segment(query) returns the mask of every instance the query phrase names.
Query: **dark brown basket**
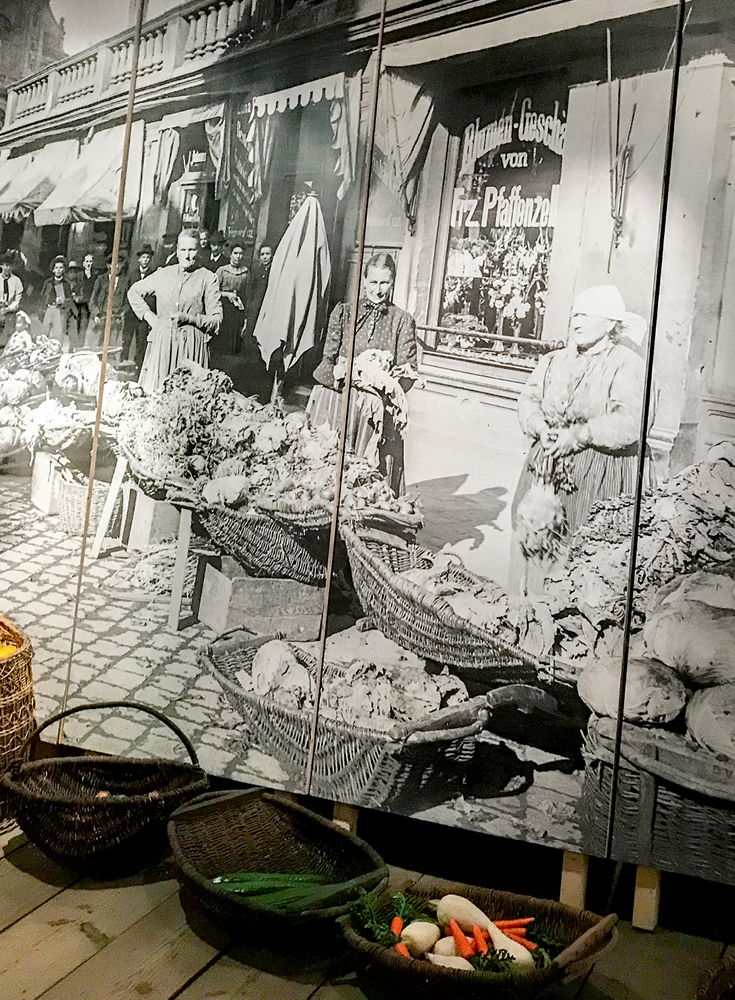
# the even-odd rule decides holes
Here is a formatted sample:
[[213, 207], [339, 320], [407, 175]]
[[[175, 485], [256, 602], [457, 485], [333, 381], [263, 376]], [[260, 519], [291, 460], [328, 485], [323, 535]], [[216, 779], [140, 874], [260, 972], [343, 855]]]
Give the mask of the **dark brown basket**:
[[199, 767], [194, 748], [181, 730], [158, 711], [138, 703], [113, 701], [80, 706], [55, 714], [33, 732], [26, 743], [53, 723], [82, 711], [118, 707], [136, 708], [165, 723], [182, 741], [193, 763], [96, 755], [64, 757], [22, 763], [20, 758], [25, 746], [20, 749], [18, 758], [0, 780], [2, 796], [24, 833], [46, 854], [62, 865], [90, 870], [127, 869], [145, 865], [159, 841], [170, 813], [185, 801], [202, 793], [208, 786], [207, 774]]
[[[428, 730], [393, 734], [320, 717], [317, 724], [310, 793], [317, 796], [374, 808], [400, 808], [402, 804], [414, 809], [439, 786], [445, 789], [460, 781], [474, 757], [475, 739], [487, 720], [487, 713], [473, 705], [462, 715], [462, 705], [447, 728], [432, 728], [431, 715], [413, 726], [418, 731], [425, 720]], [[199, 653], [200, 662], [217, 680], [231, 706], [243, 719], [247, 737], [279, 762], [295, 780], [302, 780], [307, 768], [313, 712], [286, 708], [273, 697], [254, 694], [243, 689], [235, 677], [238, 671], [250, 672], [257, 649], [268, 640], [267, 636], [252, 640], [223, 637]], [[316, 676], [316, 661], [307, 654], [292, 646], [296, 659]], [[339, 666], [326, 664], [326, 676], [339, 672]]]
[[[552, 901], [424, 877], [414, 894], [427, 900], [452, 893], [469, 899], [493, 920], [532, 916], [536, 918], [535, 927], [564, 944], [564, 950], [548, 967], [501, 973], [459, 970], [436, 966], [423, 959], [405, 959], [394, 950], [368, 940], [357, 927], [351, 914], [341, 918], [344, 937], [349, 944], [381, 969], [392, 981], [392, 995], [397, 997], [414, 996], [429, 1000], [451, 998], [462, 1000], [529, 1000], [539, 996], [549, 986], [585, 974], [617, 941], [617, 914], [604, 917]], [[387, 892], [382, 905], [385, 916], [393, 912]]]
[[[350, 901], [357, 896], [359, 887], [369, 891], [387, 879], [388, 868], [378, 854], [362, 840], [298, 804], [260, 789], [210, 793], [177, 810], [168, 823], [168, 834], [180, 881], [208, 914], [217, 920], [271, 934], [297, 926], [321, 924], [345, 913]], [[341, 885], [339, 891], [321, 909], [287, 914], [276, 914], [259, 905], [255, 899], [235, 896], [211, 881], [214, 877], [236, 871], [251, 871], [281, 873], [318, 873]]]
[[243, 512], [221, 505], [215, 505], [200, 511], [200, 519], [213, 541], [255, 576], [292, 579], [307, 584], [325, 583], [329, 540], [328, 524], [321, 523], [316, 527], [285, 522], [281, 516], [277, 520], [270, 514], [255, 511]]
[[699, 985], [696, 996], [696, 1000], [735, 1000], [735, 953], [731, 953], [712, 967], [706, 972]]
[[[623, 727], [612, 849], [613, 857], [634, 863], [728, 883], [735, 883], [735, 760], [722, 759], [676, 733], [625, 723]], [[593, 717], [590, 721], [585, 746], [586, 765], [583, 792], [583, 848], [588, 854], [605, 854], [615, 743], [615, 723], [609, 719]]]
[[[432, 553], [415, 543], [407, 543], [405, 548], [360, 538], [354, 529], [344, 523], [339, 527], [347, 549], [354, 585], [363, 608], [372, 623], [386, 636], [402, 647], [423, 657], [458, 668], [455, 672], [471, 683], [489, 685], [508, 683], [535, 683], [539, 678], [537, 659], [515, 647], [504, 643], [491, 633], [458, 616], [443, 598], [435, 596], [398, 574], [407, 570], [432, 565]], [[459, 565], [453, 576], [465, 589], [473, 589], [486, 581]]]

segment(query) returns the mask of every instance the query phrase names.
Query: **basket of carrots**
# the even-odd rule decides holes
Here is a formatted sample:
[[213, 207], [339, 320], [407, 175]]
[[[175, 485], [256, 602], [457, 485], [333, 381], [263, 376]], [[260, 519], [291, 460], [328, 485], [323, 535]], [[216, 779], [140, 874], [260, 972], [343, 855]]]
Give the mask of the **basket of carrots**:
[[345, 941], [392, 978], [401, 980], [396, 995], [476, 1000], [530, 1000], [552, 984], [573, 979], [586, 972], [617, 940], [617, 915], [602, 917], [552, 901], [424, 877], [417, 889], [392, 895], [384, 891], [364, 892], [341, 921]]

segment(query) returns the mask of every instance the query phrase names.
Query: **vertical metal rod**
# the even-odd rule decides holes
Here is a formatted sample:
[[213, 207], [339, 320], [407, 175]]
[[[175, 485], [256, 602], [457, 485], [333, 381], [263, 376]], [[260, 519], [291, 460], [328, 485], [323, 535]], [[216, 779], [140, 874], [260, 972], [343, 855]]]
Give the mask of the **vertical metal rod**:
[[365, 245], [374, 142], [379, 93], [383, 43], [387, 6], [387, 0], [382, 0], [382, 4], [375, 55], [375, 78], [372, 96], [365, 165], [365, 194], [361, 210], [358, 238], [357, 266], [352, 291], [352, 309], [346, 365], [347, 369], [343, 392], [335, 483], [335, 499], [332, 515], [326, 571], [326, 582], [321, 624], [314, 703], [306, 768], [306, 795], [310, 792], [315, 757], [317, 724], [321, 692], [327, 633], [327, 627], [335, 546], [338, 532], [339, 513], [347, 428], [358, 302]]
[[[119, 256], [130, 145], [142, 27], [147, 0], [137, 0], [138, 8], [134, 31], [131, 58], [131, 74], [127, 104], [120, 176], [113, 242], [110, 279], [107, 298], [97, 405], [93, 434], [88, 487], [75, 599], [74, 613], [65, 686], [61, 707], [62, 712], [66, 709], [72, 669], [78, 617], [83, 581], [83, 576], [97, 458], [104, 388], [111, 333], [113, 305]], [[56, 743], [62, 743], [64, 720], [60, 720]]]
[[639, 433], [639, 451], [631, 526], [631, 543], [628, 572], [620, 681], [615, 732], [615, 747], [605, 849], [605, 857], [610, 858], [612, 849], [624, 716], [624, 707], [630, 644], [630, 635], [635, 597], [637, 552], [644, 484], [645, 452], [648, 434], [648, 424], [653, 393], [653, 370], [662, 276], [662, 270], [673, 158], [674, 135], [683, 45], [685, 0], [679, 0], [677, 18], [667, 134], [662, 177], [662, 187], [655, 264], [650, 331], [646, 355], [646, 376]]

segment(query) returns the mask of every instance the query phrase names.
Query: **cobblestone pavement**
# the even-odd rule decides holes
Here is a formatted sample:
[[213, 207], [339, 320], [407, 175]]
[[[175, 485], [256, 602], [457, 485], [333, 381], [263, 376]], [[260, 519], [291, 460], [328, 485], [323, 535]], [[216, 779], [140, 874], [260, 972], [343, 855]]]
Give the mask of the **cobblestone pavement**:
[[[108, 700], [135, 700], [159, 710], [181, 727], [195, 746], [202, 766], [211, 773], [298, 792], [302, 786], [297, 775], [287, 775], [276, 760], [262, 752], [243, 731], [242, 720], [229, 706], [216, 681], [197, 665], [198, 650], [215, 637], [201, 622], [174, 633], [168, 626], [166, 602], [145, 604], [106, 597], [105, 585], [115, 572], [135, 558], [113, 546], [98, 560], [87, 560], [69, 683], [68, 707]], [[30, 504], [30, 479], [0, 474], [0, 610], [30, 634], [35, 650], [33, 664], [38, 720], [43, 721], [61, 708], [67, 676], [81, 541], [62, 532], [56, 516], [44, 516]], [[486, 745], [501, 747], [504, 762], [510, 754], [517, 771], [533, 772], [533, 779], [516, 792], [512, 787], [487, 798], [459, 795], [416, 814], [428, 820], [561, 847], [580, 845], [578, 820], [582, 773], [565, 774], [547, 768], [556, 766], [554, 756], [485, 734]], [[127, 710], [86, 712], [65, 721], [63, 742], [109, 753], [186, 758], [186, 752], [177, 737], [161, 723], [143, 713]], [[55, 738], [55, 728], [46, 737]]]

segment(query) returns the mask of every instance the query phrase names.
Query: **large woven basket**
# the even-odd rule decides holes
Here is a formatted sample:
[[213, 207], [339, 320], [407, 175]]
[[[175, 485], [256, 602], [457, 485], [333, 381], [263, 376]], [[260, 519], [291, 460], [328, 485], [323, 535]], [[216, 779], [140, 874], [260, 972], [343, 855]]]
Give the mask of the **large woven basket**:
[[[617, 859], [727, 883], [735, 883], [735, 761], [716, 756], [678, 734], [626, 723], [623, 727], [620, 764], [613, 831], [612, 853]], [[615, 725], [612, 720], [593, 717], [590, 721], [585, 746], [586, 765], [583, 792], [583, 849], [590, 854], [605, 854], [615, 743]]]
[[71, 715], [94, 708], [132, 707], [147, 713], [167, 725], [182, 740], [192, 763], [94, 755], [63, 757], [27, 762], [21, 762], [22, 748], [17, 759], [0, 779], [0, 792], [22, 830], [43, 852], [61, 864], [75, 868], [103, 871], [141, 867], [147, 863], [164, 832], [167, 819], [175, 807], [208, 789], [208, 777], [199, 766], [192, 744], [177, 726], [156, 710], [137, 703], [116, 701], [79, 706], [56, 714], [35, 730], [27, 742], [52, 724]]
[[330, 530], [322, 515], [315, 527], [286, 521], [282, 516], [275, 518], [272, 514], [255, 511], [243, 512], [221, 505], [214, 505], [200, 512], [200, 519], [213, 541], [254, 575], [263, 577], [286, 578], [309, 584], [325, 583]]
[[[17, 646], [17, 652], [0, 659], [0, 773], [4, 772], [12, 760], [17, 758], [33, 730], [35, 703], [32, 670], [33, 649], [28, 636], [5, 618], [0, 615], [0, 643]], [[7, 811], [4, 807], [0, 809], [0, 818], [6, 817]]]
[[[508, 919], [531, 916], [536, 918], [535, 927], [564, 944], [565, 948], [548, 967], [501, 973], [457, 970], [436, 966], [424, 960], [403, 958], [392, 949], [370, 941], [356, 925], [352, 914], [341, 918], [344, 937], [349, 944], [378, 967], [391, 981], [391, 995], [402, 998], [408, 996], [440, 1000], [531, 1000], [542, 995], [549, 986], [582, 976], [617, 941], [616, 914], [603, 918], [595, 914], [553, 901], [423, 877], [414, 894], [427, 900], [453, 893], [469, 899], [492, 919]], [[382, 903], [385, 914], [392, 912], [387, 892]]]
[[[68, 535], [83, 535], [89, 482], [79, 483], [62, 474], [59, 478], [59, 525]], [[101, 482], [94, 482], [90, 509], [88, 535], [94, 535], [98, 526], [109, 489], [109, 484]], [[113, 524], [121, 509], [121, 501], [118, 495], [110, 524]]]
[[731, 953], [708, 970], [703, 977], [698, 988], [695, 1000], [735, 1000], [735, 953]]
[[[407, 543], [404, 548], [361, 538], [352, 527], [343, 522], [340, 530], [346, 546], [354, 585], [363, 608], [372, 623], [386, 636], [402, 647], [428, 659], [453, 666], [468, 684], [485, 686], [506, 683], [534, 683], [540, 679], [537, 660], [516, 647], [504, 643], [491, 633], [460, 617], [444, 599], [433, 595], [399, 574], [408, 570], [432, 565], [432, 553], [415, 543]], [[463, 588], [471, 590], [486, 582], [459, 565], [453, 576]]]
[[[474, 758], [475, 738], [487, 721], [487, 714], [473, 704], [465, 713], [457, 712], [454, 722], [446, 722], [447, 728], [432, 728], [431, 715], [425, 719], [428, 730], [399, 735], [320, 717], [317, 724], [310, 794], [368, 807], [399, 808], [404, 805], [416, 808], [424, 798], [431, 799], [438, 788], [445, 790], [459, 782]], [[306, 769], [314, 712], [289, 709], [273, 698], [246, 691], [237, 680], [238, 671], [250, 672], [256, 651], [268, 638], [259, 637], [255, 640], [223, 638], [200, 652], [199, 661], [219, 683], [230, 705], [243, 718], [246, 746], [251, 740], [278, 761], [294, 780], [303, 780]], [[315, 675], [316, 663], [310, 655], [291, 647], [298, 661]], [[326, 676], [339, 672], [337, 665], [325, 665]]]
[[[354, 835], [295, 803], [260, 789], [207, 794], [176, 811], [169, 820], [168, 833], [180, 881], [209, 915], [220, 921], [262, 934], [276, 934], [293, 926], [320, 925], [344, 914], [350, 901], [357, 896], [359, 887], [369, 891], [387, 879], [387, 866], [372, 848]], [[318, 873], [341, 885], [339, 891], [318, 910], [280, 915], [266, 909], [254, 898], [237, 897], [211, 881], [214, 877], [237, 871], [250, 871], [280, 873]]]

